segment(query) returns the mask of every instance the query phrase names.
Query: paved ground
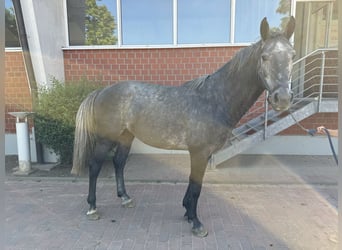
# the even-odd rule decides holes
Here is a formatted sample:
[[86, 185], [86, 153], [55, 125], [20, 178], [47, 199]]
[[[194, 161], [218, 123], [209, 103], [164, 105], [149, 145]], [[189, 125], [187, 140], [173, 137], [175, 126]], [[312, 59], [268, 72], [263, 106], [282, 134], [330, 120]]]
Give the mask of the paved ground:
[[182, 217], [184, 210], [181, 205], [189, 172], [189, 156], [179, 155], [132, 155], [129, 160], [126, 170], [128, 192], [135, 200], [135, 208], [123, 208], [115, 195], [115, 187], [112, 175], [112, 168], [109, 163], [104, 167], [102, 175], [98, 182], [98, 207], [101, 217], [100, 221], [88, 221], [85, 216], [88, 207], [86, 200], [88, 184], [85, 178], [59, 177], [14, 177], [9, 175], [6, 184], [6, 249], [235, 249], [337, 249], [337, 169], [331, 157], [287, 156], [239, 156], [221, 165], [214, 171], [207, 171], [204, 185], [199, 202], [199, 216], [209, 232], [209, 236], [203, 239], [196, 238], [191, 235], [191, 227]]

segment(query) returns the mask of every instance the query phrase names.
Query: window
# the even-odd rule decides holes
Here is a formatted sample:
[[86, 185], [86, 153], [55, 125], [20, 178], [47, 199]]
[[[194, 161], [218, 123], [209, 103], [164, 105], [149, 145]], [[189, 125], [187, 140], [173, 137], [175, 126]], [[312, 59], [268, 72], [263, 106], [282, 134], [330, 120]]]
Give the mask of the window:
[[205, 0], [178, 0], [178, 43], [183, 44], [189, 43], [192, 44], [215, 43], [229, 43], [230, 25], [230, 0], [213, 0], [209, 1]]
[[113, 45], [117, 43], [117, 33], [116, 2], [113, 0], [67, 0], [68, 28], [69, 26], [69, 41], [70, 45]]
[[235, 43], [254, 42], [260, 38], [260, 31], [259, 33], [260, 21], [266, 16], [271, 28], [276, 28], [281, 29], [282, 23], [282, 18], [288, 16], [290, 12], [290, 1], [286, 1], [252, 0], [236, 0], [235, 25]]
[[174, 45], [197, 44], [209, 44], [248, 43], [257, 41], [260, 37], [259, 28], [260, 22], [266, 15], [271, 27], [279, 28], [285, 24], [290, 13], [291, 1], [287, 0], [279, 0], [273, 1], [265, 0], [152, 0], [67, 0], [67, 6], [69, 33], [69, 45], [115, 45], [119, 47], [130, 46]]
[[331, 1], [303, 2], [301, 1], [296, 3], [296, 23], [301, 24], [300, 29], [296, 28], [295, 39], [295, 43], [296, 49], [299, 55], [303, 56], [319, 48], [328, 47], [337, 47], [338, 41], [338, 24], [337, 5], [338, 1]]
[[20, 47], [18, 32], [13, 5], [11, 0], [6, 0], [5, 3], [5, 47]]
[[330, 47], [338, 47], [338, 1], [336, 1], [330, 4], [332, 4], [332, 11], [331, 15], [332, 15], [329, 27], [330, 31], [329, 29], [328, 43], [327, 46]]
[[169, 44], [173, 43], [173, 0], [125, 0], [121, 1], [122, 21], [122, 35], [123, 39], [122, 44], [127, 45], [148, 45]]

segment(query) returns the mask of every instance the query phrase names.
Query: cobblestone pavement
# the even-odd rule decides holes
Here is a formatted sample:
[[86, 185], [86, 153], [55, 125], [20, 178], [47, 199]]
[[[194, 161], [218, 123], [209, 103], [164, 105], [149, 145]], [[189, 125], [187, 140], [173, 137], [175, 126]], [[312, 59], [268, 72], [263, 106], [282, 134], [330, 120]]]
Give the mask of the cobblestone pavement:
[[[191, 225], [183, 219], [184, 210], [181, 205], [186, 188], [186, 182], [171, 182], [165, 177], [165, 181], [144, 179], [128, 181], [127, 188], [128, 192], [135, 200], [135, 208], [124, 208], [116, 196], [115, 184], [112, 178], [102, 178], [98, 180], [97, 203], [101, 219], [97, 221], [87, 221], [85, 214], [88, 208], [86, 201], [88, 183], [83, 179], [74, 180], [66, 178], [53, 179], [45, 178], [10, 178], [5, 182], [6, 194], [6, 249], [152, 249], [301, 249], [337, 250], [337, 186], [334, 182], [336, 167], [324, 165], [320, 171], [318, 166], [312, 171], [303, 171], [300, 167], [293, 169], [294, 162], [278, 160], [275, 162], [259, 161], [260, 172], [254, 168], [239, 170], [231, 166], [231, 173], [227, 169], [208, 172], [199, 201], [198, 214], [209, 233], [206, 238], [197, 238], [191, 235]], [[266, 182], [258, 177], [266, 166], [273, 176], [273, 181]], [[134, 176], [133, 166], [126, 173]], [[232, 181], [238, 173], [242, 176], [239, 180]], [[279, 170], [277, 176], [271, 166], [275, 167]], [[218, 183], [214, 182], [215, 176], [220, 179]], [[326, 174], [319, 179], [319, 172]], [[291, 163], [292, 168], [283, 163]], [[308, 166], [316, 167], [311, 164], [308, 160]], [[184, 179], [188, 175], [183, 173]], [[223, 172], [226, 179], [222, 178]]]

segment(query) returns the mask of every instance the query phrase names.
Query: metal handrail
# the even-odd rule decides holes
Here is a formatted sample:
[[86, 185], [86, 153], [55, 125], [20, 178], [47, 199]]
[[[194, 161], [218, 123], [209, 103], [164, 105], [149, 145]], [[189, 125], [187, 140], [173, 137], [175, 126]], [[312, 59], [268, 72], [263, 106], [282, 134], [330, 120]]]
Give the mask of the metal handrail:
[[302, 61], [316, 54], [318, 54], [318, 52], [322, 52], [322, 51], [326, 52], [331, 51], [336, 51], [339, 49], [335, 48], [320, 48], [318, 49], [317, 49], [302, 57], [293, 63], [293, 65], [297, 64]]
[[[320, 48], [310, 53], [299, 59], [293, 63], [293, 68], [300, 63], [304, 62], [304, 67], [309, 67], [309, 71], [304, 71], [304, 74], [300, 74], [297, 78], [291, 81], [291, 87], [293, 92], [296, 93], [294, 97], [295, 99], [294, 105], [298, 104], [308, 99], [317, 99], [318, 103], [318, 108], [317, 112], [320, 112], [321, 105], [323, 98], [324, 85], [327, 86], [337, 86], [337, 81], [335, 85], [330, 83], [326, 84], [324, 82], [325, 77], [337, 77], [337, 73], [336, 75], [325, 74], [326, 69], [337, 69], [337, 65], [333, 67], [332, 66], [326, 67], [326, 61], [328, 60], [326, 57], [326, 53], [332, 51], [337, 51], [337, 48]], [[311, 84], [305, 89], [305, 84], [310, 82], [317, 77], [319, 77], [319, 84]], [[313, 57], [317, 55], [320, 56], [307, 64], [305, 60]], [[315, 74], [316, 75], [310, 76], [307, 80], [306, 76], [311, 74], [320, 69], [319, 75]], [[300, 79], [306, 79], [301, 82], [297, 86], [293, 86], [293, 82], [301, 81]], [[318, 66], [311, 67], [315, 63], [319, 62], [320, 60], [320, 65]], [[320, 91], [313, 91], [313, 89], [318, 86]], [[336, 92], [325, 92], [325, 94], [333, 94]], [[295, 73], [298, 73], [303, 69], [299, 68]], [[265, 108], [265, 113], [269, 112], [269, 108]], [[312, 93], [304, 95], [306, 93], [310, 91]], [[334, 59], [338, 59], [336, 58], [329, 58], [329, 60]], [[267, 124], [267, 120], [264, 120], [265, 124]], [[301, 91], [293, 91], [298, 90], [302, 89]], [[267, 129], [267, 126], [264, 127]]]

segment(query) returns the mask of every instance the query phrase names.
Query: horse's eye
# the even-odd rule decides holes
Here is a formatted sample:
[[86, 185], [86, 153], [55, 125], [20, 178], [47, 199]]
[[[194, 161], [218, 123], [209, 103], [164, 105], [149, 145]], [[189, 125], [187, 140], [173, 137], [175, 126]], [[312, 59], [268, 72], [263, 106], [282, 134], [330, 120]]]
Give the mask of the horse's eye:
[[262, 60], [265, 61], [269, 60], [270, 56], [267, 54], [262, 54]]

